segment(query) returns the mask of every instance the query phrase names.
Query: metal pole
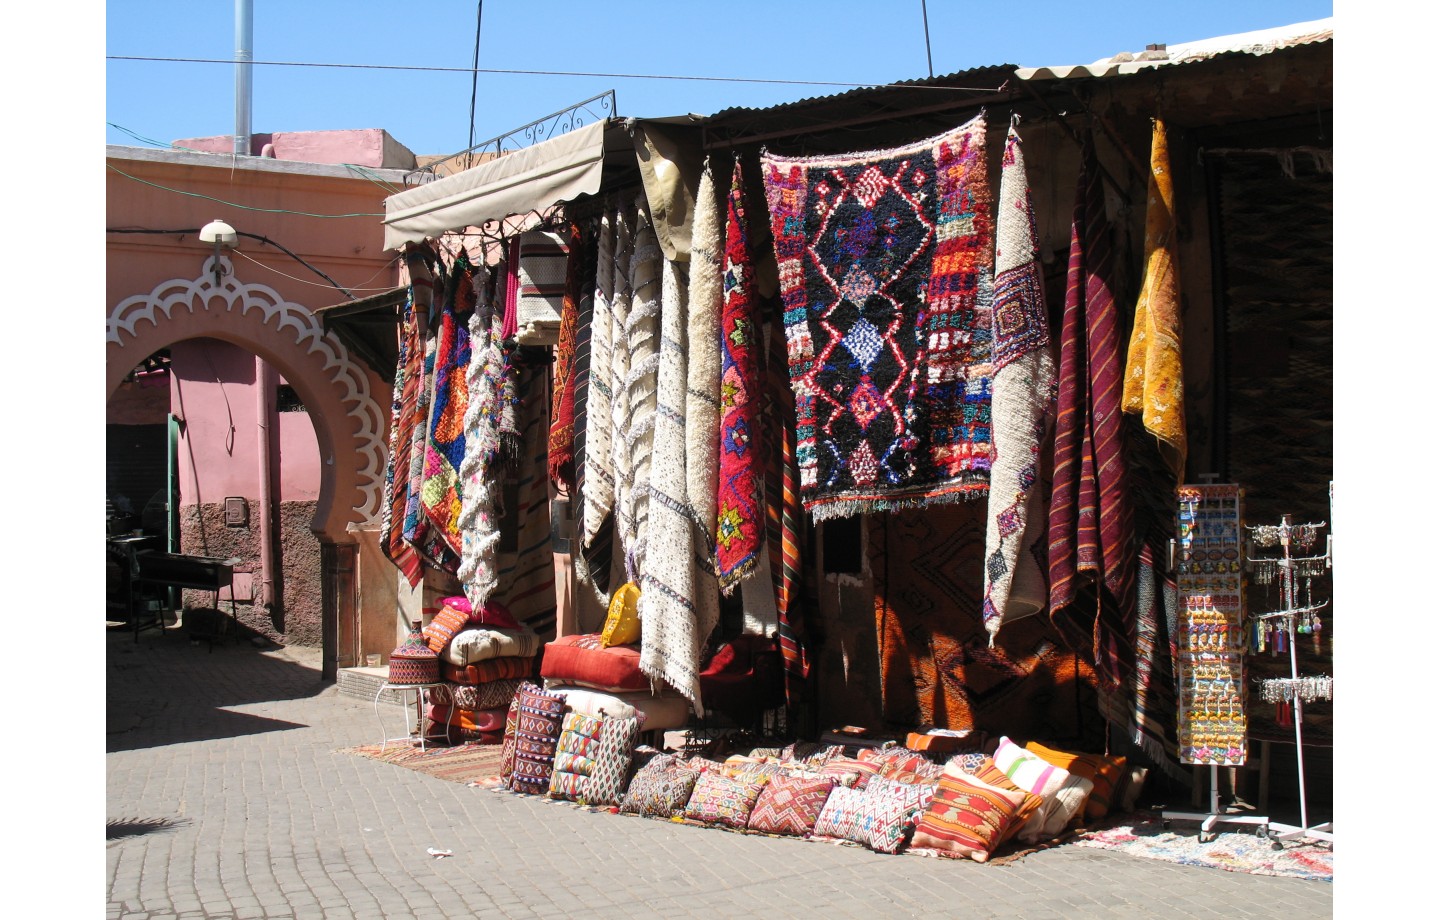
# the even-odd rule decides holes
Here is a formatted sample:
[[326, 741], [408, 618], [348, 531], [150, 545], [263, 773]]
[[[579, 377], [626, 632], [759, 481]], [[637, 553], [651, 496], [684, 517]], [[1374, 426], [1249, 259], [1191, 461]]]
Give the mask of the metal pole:
[[928, 12], [926, 0], [921, 0], [922, 4], [922, 13], [925, 35], [927, 55], [927, 62], [929, 73], [929, 77], [934, 78], [933, 65], [933, 61], [931, 55], [931, 49], [930, 34], [928, 24]]
[[237, 156], [251, 156], [251, 123], [253, 44], [253, 8], [251, 0], [235, 0], [235, 29], [236, 39], [235, 62], [235, 127], [233, 153]]

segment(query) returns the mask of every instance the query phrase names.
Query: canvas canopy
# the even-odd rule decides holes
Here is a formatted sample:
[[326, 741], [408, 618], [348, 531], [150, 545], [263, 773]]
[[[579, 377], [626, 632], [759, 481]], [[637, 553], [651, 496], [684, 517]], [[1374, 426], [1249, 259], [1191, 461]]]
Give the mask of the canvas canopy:
[[627, 133], [612, 119], [605, 119], [436, 181], [390, 196], [385, 201], [385, 249], [400, 249], [405, 243], [438, 236], [445, 232], [543, 208], [587, 194], [596, 194], [600, 189], [609, 146], [613, 161], [616, 149], [623, 151], [633, 169], [633, 145]]

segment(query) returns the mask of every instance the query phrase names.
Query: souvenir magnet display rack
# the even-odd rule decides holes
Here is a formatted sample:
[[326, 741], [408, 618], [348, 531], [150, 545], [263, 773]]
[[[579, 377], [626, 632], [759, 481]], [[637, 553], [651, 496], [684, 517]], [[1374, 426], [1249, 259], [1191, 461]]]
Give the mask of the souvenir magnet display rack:
[[[1327, 536], [1323, 554], [1314, 553], [1322, 544], [1318, 536], [1326, 523], [1293, 524], [1290, 515], [1283, 515], [1280, 524], [1248, 527], [1251, 550], [1246, 566], [1257, 583], [1266, 584], [1279, 580], [1282, 606], [1278, 610], [1252, 615], [1249, 625], [1250, 650], [1254, 653], [1269, 651], [1275, 654], [1289, 652], [1290, 676], [1260, 681], [1261, 700], [1275, 703], [1279, 725], [1294, 724], [1301, 825], [1273, 824], [1269, 833], [1277, 841], [1311, 838], [1333, 842], [1333, 825], [1328, 822], [1310, 827], [1307, 804], [1303, 746], [1304, 703], [1333, 699], [1333, 677], [1299, 675], [1296, 648], [1297, 637], [1318, 636], [1324, 627], [1320, 613], [1328, 604], [1328, 599], [1316, 600], [1313, 595], [1313, 582], [1332, 566], [1331, 545]], [[1265, 556], [1264, 550], [1277, 554]]]
[[1221, 811], [1218, 768], [1244, 765], [1247, 755], [1244, 612], [1241, 505], [1244, 493], [1237, 484], [1183, 484], [1177, 491], [1177, 556], [1175, 564], [1180, 609], [1177, 633], [1179, 696], [1177, 711], [1180, 762], [1210, 767], [1210, 811], [1203, 813], [1164, 811], [1161, 819], [1201, 821], [1200, 837], [1203, 842], [1214, 838], [1216, 824], [1258, 825], [1260, 834], [1267, 834], [1268, 817]]

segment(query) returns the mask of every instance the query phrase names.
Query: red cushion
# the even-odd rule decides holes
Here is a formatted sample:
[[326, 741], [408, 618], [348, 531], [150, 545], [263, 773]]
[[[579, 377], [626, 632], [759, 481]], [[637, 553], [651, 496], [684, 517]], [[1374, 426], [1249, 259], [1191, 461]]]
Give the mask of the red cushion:
[[433, 705], [428, 708], [427, 717], [430, 721], [437, 723], [447, 723], [463, 730], [475, 732], [504, 732], [507, 708], [473, 711], [453, 708], [443, 705]]
[[638, 645], [603, 646], [599, 634], [583, 634], [563, 637], [545, 645], [541, 665], [541, 677], [561, 682], [569, 680], [584, 681], [587, 686], [610, 690], [636, 690], [650, 688], [649, 678], [642, 673], [639, 666], [640, 654]]

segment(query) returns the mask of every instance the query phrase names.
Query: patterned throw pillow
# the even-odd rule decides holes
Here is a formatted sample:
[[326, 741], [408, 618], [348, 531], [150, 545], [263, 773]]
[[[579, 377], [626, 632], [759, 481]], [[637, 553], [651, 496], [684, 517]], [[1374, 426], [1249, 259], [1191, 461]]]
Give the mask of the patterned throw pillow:
[[683, 813], [700, 773], [689, 768], [673, 755], [661, 753], [653, 756], [633, 777], [621, 802], [620, 812], [667, 819]]
[[778, 774], [765, 785], [756, 801], [748, 822], [749, 829], [776, 834], [802, 836], [810, 834], [836, 782], [833, 777], [805, 778]]
[[583, 800], [591, 805], [612, 806], [620, 803], [628, 774], [631, 758], [643, 724], [643, 718], [602, 718], [602, 726], [593, 766], [588, 781], [583, 787]]
[[531, 657], [500, 657], [458, 667], [441, 658], [441, 673], [444, 680], [452, 683], [476, 686], [496, 681], [511, 680], [527, 680], [533, 675], [535, 659]]
[[761, 792], [768, 781], [769, 777], [759, 776], [747, 781], [733, 779], [718, 771], [706, 771], [700, 775], [685, 807], [684, 816], [688, 819], [745, 830], [751, 812]]
[[842, 745], [824, 744], [817, 742], [794, 742], [781, 750], [779, 756], [782, 761], [802, 762], [817, 767], [823, 766], [831, 760], [845, 756], [845, 749]]
[[1014, 784], [990, 757], [986, 757], [979, 767], [968, 772], [981, 782], [1007, 791], [1024, 793], [1024, 799], [1018, 808], [1014, 819], [997, 845], [1014, 836], [1025, 843], [1032, 843], [1054, 836], [1058, 831], [1049, 834], [1049, 820], [1053, 814], [1052, 803], [1056, 801], [1027, 791]]
[[486, 627], [467, 627], [456, 634], [441, 654], [442, 659], [458, 667], [503, 657], [518, 658], [532, 658], [539, 653], [542, 643], [540, 636], [528, 628], [517, 630], [503, 630]]
[[1036, 742], [1030, 742], [1025, 745], [1026, 750], [1045, 761], [1091, 781], [1093, 788], [1084, 805], [1083, 817], [1087, 820], [1096, 820], [1105, 816], [1117, 800], [1116, 791], [1121, 779], [1126, 774], [1127, 760], [1123, 757], [1067, 752], [1049, 748]]
[[986, 762], [992, 760], [986, 754], [979, 752], [968, 752], [953, 756], [946, 763], [946, 767], [954, 766], [963, 772], [974, 775]]
[[1004, 838], [1025, 799], [1026, 793], [1021, 790], [1008, 790], [987, 784], [952, 764], [947, 766], [938, 783], [934, 796], [916, 828], [911, 847], [935, 850], [941, 855], [958, 858], [969, 857], [979, 862], [985, 862]]
[[[878, 764], [848, 758], [840, 757], [829, 760], [821, 769], [821, 774], [834, 776], [844, 785], [859, 789], [863, 789], [871, 778], [878, 775], [880, 768]], [[853, 775], [854, 779], [847, 779]]]
[[550, 777], [553, 770], [556, 745], [560, 735], [565, 706], [563, 697], [547, 693], [532, 684], [524, 684], [517, 692], [516, 699], [518, 703], [515, 762], [510, 788], [517, 792], [542, 795], [548, 792]]
[[865, 822], [864, 793], [861, 789], [836, 786], [831, 792], [817, 819], [813, 829], [813, 836], [841, 839], [862, 843], [869, 839], [869, 827]]
[[468, 614], [446, 605], [441, 607], [430, 622], [422, 631], [428, 646], [438, 654], [442, 653], [457, 633], [463, 629], [468, 619]]

